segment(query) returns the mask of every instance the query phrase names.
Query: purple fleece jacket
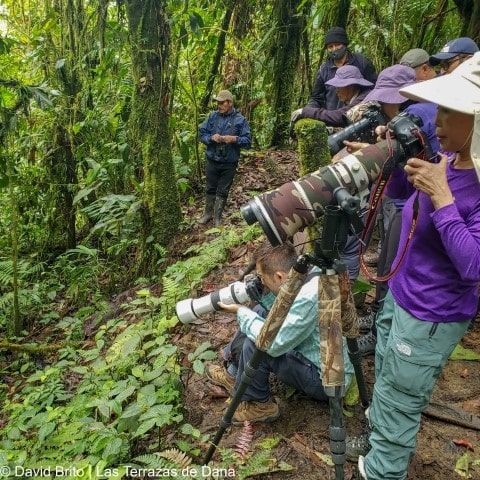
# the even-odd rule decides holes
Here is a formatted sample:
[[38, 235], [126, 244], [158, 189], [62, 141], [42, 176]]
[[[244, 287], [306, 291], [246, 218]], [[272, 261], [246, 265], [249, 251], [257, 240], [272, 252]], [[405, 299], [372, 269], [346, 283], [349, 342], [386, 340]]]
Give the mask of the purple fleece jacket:
[[[453, 204], [434, 210], [430, 197], [422, 192], [419, 193], [418, 222], [403, 261], [398, 271], [388, 283], [395, 300], [401, 307], [420, 320], [436, 322], [451, 322], [472, 319], [476, 313], [478, 302], [478, 288], [480, 280], [480, 184], [474, 169], [454, 169], [452, 159], [448, 159], [447, 172], [448, 183], [455, 200]], [[407, 201], [403, 210], [401, 238], [394, 267], [397, 263], [404, 249], [412, 222], [416, 191]], [[406, 175], [401, 169], [395, 169], [388, 185], [386, 194], [395, 198], [405, 189]]]

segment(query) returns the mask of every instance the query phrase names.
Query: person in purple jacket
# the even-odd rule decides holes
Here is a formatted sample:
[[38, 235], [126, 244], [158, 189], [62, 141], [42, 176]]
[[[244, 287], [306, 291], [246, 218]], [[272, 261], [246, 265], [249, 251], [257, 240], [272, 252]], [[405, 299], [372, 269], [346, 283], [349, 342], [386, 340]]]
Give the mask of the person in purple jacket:
[[[432, 163], [416, 158], [409, 158], [405, 167], [394, 169], [388, 187], [387, 195], [398, 199], [409, 183], [417, 189], [407, 200], [403, 209], [401, 238], [395, 265], [399, 262], [405, 248], [406, 252], [397, 272], [390, 281], [383, 308], [376, 319], [377, 341], [375, 356], [375, 382], [372, 401], [368, 416], [372, 429], [369, 438], [371, 448], [365, 456], [359, 456], [358, 467], [360, 478], [370, 480], [402, 480], [406, 478], [408, 465], [414, 453], [422, 412], [427, 408], [435, 383], [454, 348], [460, 341], [477, 310], [480, 275], [480, 153], [480, 122], [478, 116], [480, 101], [480, 52], [466, 61], [450, 74], [401, 88], [401, 93], [410, 99], [434, 103], [439, 106], [435, 122], [437, 137], [442, 151], [453, 152], [450, 156], [439, 154], [439, 163]], [[414, 217], [418, 220], [410, 239], [409, 235]]]

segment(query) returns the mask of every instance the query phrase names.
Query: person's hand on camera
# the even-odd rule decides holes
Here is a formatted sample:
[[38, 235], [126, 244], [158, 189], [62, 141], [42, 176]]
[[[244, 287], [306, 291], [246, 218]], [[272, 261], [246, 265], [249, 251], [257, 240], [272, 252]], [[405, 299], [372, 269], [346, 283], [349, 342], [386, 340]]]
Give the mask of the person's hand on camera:
[[347, 152], [350, 153], [354, 153], [357, 151], [370, 145], [369, 143], [365, 142], [354, 142], [346, 140], [343, 142], [346, 147]]
[[231, 313], [236, 314], [242, 305], [238, 304], [225, 304], [222, 302], [218, 302], [218, 306], [224, 311], [228, 313]]
[[410, 158], [407, 163], [404, 169], [408, 176], [408, 180], [413, 184], [415, 188], [430, 196], [433, 204], [436, 209], [452, 204], [454, 200], [447, 181], [446, 171], [447, 163], [447, 158], [444, 154], [439, 154], [441, 161], [437, 164], [416, 158]]
[[246, 292], [251, 301], [259, 302], [263, 294], [264, 286], [260, 278], [256, 275], [250, 275], [245, 278], [245, 286]]
[[223, 143], [223, 138], [220, 134], [216, 133], [212, 135], [211, 140], [215, 142], [216, 143]]

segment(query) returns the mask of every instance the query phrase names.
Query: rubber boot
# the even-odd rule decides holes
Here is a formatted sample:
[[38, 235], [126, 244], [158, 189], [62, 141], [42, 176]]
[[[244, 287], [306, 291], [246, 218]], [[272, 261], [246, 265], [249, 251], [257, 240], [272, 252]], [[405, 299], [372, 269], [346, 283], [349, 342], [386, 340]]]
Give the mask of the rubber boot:
[[221, 218], [224, 209], [226, 204], [227, 198], [219, 197], [217, 196], [215, 201], [214, 210], [214, 223], [215, 227], [218, 227], [222, 225]]
[[206, 223], [213, 218], [214, 210], [214, 208], [216, 197], [215, 195], [207, 194], [206, 197], [205, 210], [204, 214], [198, 221], [199, 224], [204, 224]]

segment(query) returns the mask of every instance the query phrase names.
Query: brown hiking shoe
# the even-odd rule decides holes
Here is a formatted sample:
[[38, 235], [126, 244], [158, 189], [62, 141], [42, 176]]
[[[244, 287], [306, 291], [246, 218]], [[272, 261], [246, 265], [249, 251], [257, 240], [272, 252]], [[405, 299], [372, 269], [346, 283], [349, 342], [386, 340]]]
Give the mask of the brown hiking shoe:
[[270, 399], [264, 403], [252, 401], [242, 401], [234, 414], [232, 423], [235, 425], [242, 425], [246, 421], [253, 423], [258, 422], [272, 422], [278, 418], [279, 414], [279, 406]]
[[211, 382], [222, 387], [226, 389], [228, 393], [232, 393], [235, 385], [235, 378], [230, 376], [224, 368], [220, 366], [216, 365], [208, 365], [205, 371], [208, 378]]

